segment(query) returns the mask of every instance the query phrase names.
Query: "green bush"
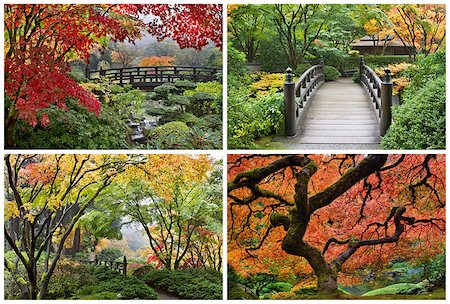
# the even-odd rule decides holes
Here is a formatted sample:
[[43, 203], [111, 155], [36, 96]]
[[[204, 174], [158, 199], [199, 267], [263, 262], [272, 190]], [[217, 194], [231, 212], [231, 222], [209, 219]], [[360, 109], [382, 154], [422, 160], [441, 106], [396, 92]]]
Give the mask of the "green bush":
[[195, 83], [188, 80], [178, 80], [173, 83], [176, 88], [180, 91], [183, 92], [187, 90], [194, 89], [195, 89], [197, 85]]
[[141, 279], [151, 286], [162, 288], [170, 293], [174, 293], [183, 298], [188, 299], [222, 299], [222, 274], [218, 271], [207, 269], [195, 269], [173, 270], [161, 269], [163, 270], [155, 270], [147, 272]]
[[337, 80], [340, 76], [341, 78], [341, 73], [336, 68], [331, 66], [325, 65], [324, 70], [325, 77], [325, 81], [332, 81]]
[[115, 300], [119, 299], [118, 296], [119, 295], [115, 292], [101, 292], [92, 294], [82, 296], [76, 299], [83, 300]]
[[244, 53], [240, 51], [233, 47], [231, 42], [228, 42], [227, 47], [227, 51], [228, 55], [227, 57], [228, 69], [227, 69], [229, 74], [238, 75], [243, 75], [247, 73], [247, 70], [244, 64], [246, 59], [246, 57]]
[[289, 292], [293, 286], [292, 284], [285, 282], [275, 282], [269, 284], [261, 290], [261, 295], [274, 292]]
[[445, 145], [446, 131], [445, 114], [446, 92], [445, 88], [446, 82], [445, 74], [435, 79], [430, 81], [424, 86], [416, 92], [408, 90], [404, 94], [403, 104], [393, 111], [394, 120], [387, 133], [384, 137], [381, 144], [382, 148], [387, 149], [444, 149]]
[[352, 77], [352, 81], [356, 83], [358, 83], [362, 80], [361, 79], [359, 71], [357, 72], [355, 72]]
[[151, 143], [157, 147], [166, 148], [180, 148], [180, 143], [187, 135], [189, 131], [189, 127], [183, 122], [179, 121], [173, 121], [160, 126], [159, 126], [154, 129], [150, 130], [146, 135], [149, 139]]
[[87, 266], [82, 264], [65, 259], [59, 260], [58, 266], [52, 276], [49, 283], [47, 294], [47, 299], [66, 299], [71, 297], [82, 287], [86, 285], [93, 285], [97, 282], [94, 277], [85, 274], [90, 272], [89, 271]]
[[41, 114], [48, 114], [50, 119], [50, 124], [45, 127], [40, 125], [33, 127], [23, 121], [19, 121], [16, 128], [16, 142], [18, 147], [25, 148], [56, 149], [119, 149], [124, 147], [126, 143], [127, 127], [114, 111], [103, 105], [99, 117], [83, 108], [78, 106], [76, 100], [69, 100], [65, 103], [69, 106], [67, 110], [61, 109], [54, 105], [50, 105], [49, 108], [42, 110]]
[[429, 280], [435, 287], [443, 287], [445, 286], [446, 274], [446, 257], [445, 253], [442, 253], [432, 260], [427, 270], [427, 274], [425, 278]]
[[420, 284], [399, 283], [399, 284], [390, 285], [386, 287], [370, 291], [362, 295], [362, 297], [374, 296], [383, 295], [390, 295], [401, 294], [412, 295], [422, 293], [426, 291], [422, 285]]
[[202, 92], [196, 92], [194, 95], [190, 96], [190, 103], [186, 110], [197, 116], [201, 116], [214, 113], [216, 111], [217, 107], [215, 103], [215, 99], [214, 95], [208, 93]]
[[169, 83], [165, 83], [165, 84], [158, 86], [153, 89], [153, 92], [157, 94], [154, 98], [159, 99], [163, 99], [163, 100], [168, 98], [169, 94], [175, 93], [179, 92], [178, 91], [174, 84]]
[[135, 277], [122, 276], [118, 276], [110, 280], [106, 281], [100, 283], [97, 288], [99, 292], [114, 292], [118, 294], [117, 298], [124, 299], [158, 299], [159, 297], [157, 293], [153, 289], [148, 286], [142, 281]]
[[106, 248], [102, 250], [101, 251], [98, 255], [98, 259], [102, 261], [114, 261], [118, 258], [123, 256], [123, 254], [120, 249], [116, 248]]
[[296, 69], [295, 69], [293, 73], [297, 76], [300, 77], [305, 71], [309, 69], [312, 65], [307, 63], [303, 63], [305, 64], [299, 64]]
[[230, 95], [228, 101], [228, 143], [230, 149], [239, 149], [252, 147], [255, 139], [271, 134], [276, 133], [280, 128], [283, 120], [284, 102], [282, 93], [271, 93], [267, 96], [252, 99], [240, 94]]

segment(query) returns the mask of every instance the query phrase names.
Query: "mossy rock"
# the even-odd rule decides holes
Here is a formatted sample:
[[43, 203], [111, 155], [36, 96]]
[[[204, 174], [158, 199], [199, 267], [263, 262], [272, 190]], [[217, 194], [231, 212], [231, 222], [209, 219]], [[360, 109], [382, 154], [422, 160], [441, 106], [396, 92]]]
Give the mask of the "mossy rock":
[[183, 92], [186, 90], [193, 89], [195, 89], [197, 85], [195, 83], [188, 80], [178, 80], [174, 82], [174, 86], [178, 89]]
[[373, 290], [366, 293], [361, 296], [364, 297], [369, 297], [381, 295], [394, 295], [398, 294], [409, 295], [414, 295], [422, 293], [426, 291], [424, 287], [420, 284], [400, 283], [399, 284], [395, 284], [387, 286], [383, 288]]

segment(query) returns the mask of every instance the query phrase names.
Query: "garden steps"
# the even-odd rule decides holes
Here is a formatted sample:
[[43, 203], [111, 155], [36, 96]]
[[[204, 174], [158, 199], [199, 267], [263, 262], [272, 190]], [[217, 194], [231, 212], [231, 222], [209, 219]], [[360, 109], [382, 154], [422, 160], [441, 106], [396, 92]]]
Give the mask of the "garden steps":
[[289, 138], [279, 136], [275, 137], [273, 141], [282, 143], [286, 149], [302, 149], [304, 147], [308, 149], [317, 145], [317, 149], [333, 149], [337, 147], [341, 149], [351, 148], [356, 145], [361, 148], [367, 147], [369, 149], [377, 148], [380, 142], [379, 127], [375, 114], [369, 99], [363, 87], [359, 84], [353, 82], [351, 78], [341, 78], [335, 81], [326, 82], [320, 87], [312, 98], [309, 106], [304, 114], [304, 118], [297, 130], [297, 136]]

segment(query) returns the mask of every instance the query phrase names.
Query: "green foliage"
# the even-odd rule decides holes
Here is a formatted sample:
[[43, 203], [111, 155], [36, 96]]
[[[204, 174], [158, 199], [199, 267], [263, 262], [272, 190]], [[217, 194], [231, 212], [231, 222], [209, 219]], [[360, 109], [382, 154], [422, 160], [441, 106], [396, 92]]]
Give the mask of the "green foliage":
[[98, 286], [99, 292], [114, 292], [118, 294], [118, 298], [123, 299], [158, 299], [159, 297], [157, 293], [153, 289], [148, 286], [142, 281], [135, 277], [125, 276], [117, 277], [107, 281], [101, 282]]
[[445, 100], [446, 92], [445, 87], [446, 81], [445, 74], [435, 79], [430, 81], [423, 87], [415, 92], [409, 89], [404, 94], [404, 99], [403, 104], [393, 110], [394, 120], [387, 133], [383, 139], [381, 145], [385, 149], [445, 149]]
[[[121, 118], [127, 118], [131, 115], [136, 116], [141, 116], [144, 112], [144, 105], [147, 100], [147, 93], [137, 89], [129, 89], [125, 86], [122, 92], [118, 92], [112, 95], [110, 105]], [[110, 89], [114, 89], [113, 85]]]
[[272, 35], [262, 41], [261, 40], [260, 53], [257, 58], [259, 63], [261, 64], [261, 68], [263, 71], [275, 73], [281, 73], [285, 72], [286, 68], [289, 67], [287, 57], [284, 52], [283, 48], [280, 44], [279, 39], [276, 35]]
[[118, 300], [118, 293], [114, 292], [110, 292], [104, 291], [106, 292], [101, 292], [87, 295], [79, 297], [78, 299], [81, 300]]
[[157, 94], [156, 97], [156, 99], [167, 99], [169, 95], [169, 94], [178, 92], [177, 91], [177, 89], [174, 84], [169, 83], [165, 83], [165, 84], [158, 86], [153, 89], [153, 92]]
[[229, 96], [228, 103], [228, 141], [230, 149], [234, 149], [247, 148], [253, 146], [253, 140], [263, 136], [275, 133], [280, 129], [283, 118], [284, 105], [283, 104], [283, 93], [272, 93], [267, 96], [253, 99], [239, 94]]
[[362, 80], [361, 79], [359, 71], [358, 71], [354, 73], [352, 79], [353, 82], [358, 83]]
[[57, 267], [50, 280], [47, 295], [47, 299], [54, 299], [69, 298], [73, 296], [80, 288], [86, 285], [92, 285], [96, 283], [95, 279], [91, 276], [85, 274], [89, 272], [87, 266], [82, 264], [65, 259], [66, 260], [60, 260]]
[[178, 80], [173, 83], [176, 88], [181, 92], [183, 92], [187, 90], [194, 89], [195, 89], [197, 85], [195, 83], [188, 80]]
[[295, 73], [293, 74], [299, 77], [307, 70], [311, 67], [312, 67], [312, 65], [307, 63], [303, 63], [305, 64], [299, 64], [296, 69], [295, 69], [293, 73]]
[[293, 286], [292, 284], [285, 282], [273, 282], [264, 287], [261, 291], [261, 295], [268, 294], [266, 293], [283, 292], [289, 292]]
[[119, 258], [124, 256], [120, 249], [116, 248], [106, 248], [102, 250], [101, 251], [98, 255], [98, 259], [102, 261], [114, 261]]
[[[369, 56], [364, 56], [364, 58], [365, 64], [369, 66], [373, 69], [380, 67], [384, 67], [389, 65], [390, 64], [396, 64], [404, 62], [410, 62], [413, 60], [407, 55], [391, 55], [387, 56], [377, 55], [367, 55]], [[353, 63], [354, 68], [359, 66], [359, 58], [357, 58], [358, 63]]]
[[222, 274], [218, 271], [210, 269], [195, 269], [173, 270], [161, 269], [163, 270], [149, 270], [141, 279], [151, 286], [162, 288], [170, 293], [174, 293], [183, 298], [188, 299], [222, 299]]
[[445, 286], [446, 276], [446, 256], [444, 252], [433, 259], [429, 265], [427, 270], [424, 274], [425, 279], [428, 279], [434, 286], [439, 287], [443, 287]]
[[227, 55], [228, 69], [228, 73], [230, 74], [239, 75], [243, 75], [247, 73], [247, 70], [244, 64], [246, 57], [244, 53], [239, 51], [235, 48], [233, 47], [231, 42], [228, 42], [227, 49], [228, 57]]
[[331, 66], [325, 65], [324, 70], [325, 77], [325, 81], [332, 81], [337, 80], [340, 76], [341, 78], [341, 73], [335, 68]]
[[50, 120], [50, 124], [46, 127], [39, 125], [34, 128], [26, 123], [19, 121], [17, 125], [17, 145], [23, 148], [57, 149], [61, 148], [70, 149], [119, 149], [125, 147], [127, 129], [126, 125], [117, 116], [115, 112], [107, 107], [102, 107], [100, 115], [97, 117], [94, 113], [88, 112], [85, 108], [77, 106], [77, 102], [74, 100], [67, 101], [68, 110], [61, 109], [54, 105], [50, 105], [49, 108], [42, 110], [42, 114], [48, 113]]
[[189, 131], [189, 127], [183, 122], [179, 121], [173, 121], [160, 126], [159, 126], [154, 129], [149, 131], [146, 135], [149, 139], [156, 147], [175, 148], [179, 147], [179, 143], [186, 137]]
[[376, 296], [381, 295], [386, 295], [405, 294], [407, 295], [418, 294], [422, 293], [426, 291], [422, 285], [420, 284], [399, 283], [399, 284], [390, 285], [386, 287], [370, 291], [362, 295], [362, 297]]

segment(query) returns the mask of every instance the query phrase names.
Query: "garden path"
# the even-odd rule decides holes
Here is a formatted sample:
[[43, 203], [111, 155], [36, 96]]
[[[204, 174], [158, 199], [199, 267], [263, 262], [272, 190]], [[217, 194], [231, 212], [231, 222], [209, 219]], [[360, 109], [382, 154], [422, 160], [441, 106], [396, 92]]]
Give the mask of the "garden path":
[[273, 141], [279, 143], [286, 149], [375, 149], [379, 148], [380, 137], [378, 124], [369, 99], [363, 87], [359, 84], [353, 82], [351, 78], [339, 78], [341, 79], [324, 83], [319, 89], [314, 96], [302, 122], [297, 131], [297, 136], [290, 138], [283, 136], [276, 136]]

